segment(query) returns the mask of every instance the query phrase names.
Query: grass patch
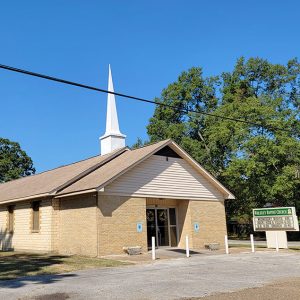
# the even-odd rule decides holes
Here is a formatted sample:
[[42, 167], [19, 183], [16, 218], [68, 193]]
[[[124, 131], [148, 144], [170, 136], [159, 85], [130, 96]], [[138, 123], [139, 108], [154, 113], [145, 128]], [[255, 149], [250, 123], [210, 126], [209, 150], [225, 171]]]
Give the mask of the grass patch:
[[300, 251], [300, 247], [298, 246], [293, 246], [289, 247], [289, 250]]
[[0, 252], [0, 280], [16, 279], [17, 277], [28, 276], [50, 274], [56, 274], [85, 269], [109, 267], [113, 267], [130, 264], [119, 261], [99, 258], [84, 257], [76, 255], [70, 256], [57, 255], [39, 254], [35, 254], [12, 252]]

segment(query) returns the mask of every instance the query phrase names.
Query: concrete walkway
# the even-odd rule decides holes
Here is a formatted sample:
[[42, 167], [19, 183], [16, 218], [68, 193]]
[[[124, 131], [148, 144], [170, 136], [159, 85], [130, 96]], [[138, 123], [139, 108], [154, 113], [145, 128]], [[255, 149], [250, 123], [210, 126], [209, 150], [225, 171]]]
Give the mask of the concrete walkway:
[[[155, 250], [157, 260], [164, 260], [181, 258], [185, 258], [186, 256], [186, 250], [181, 248], [173, 247], [162, 247]], [[104, 258], [117, 260], [139, 264], [140, 263], [147, 263], [152, 262], [152, 254], [151, 250], [146, 253], [144, 253], [141, 255], [126, 255], [128, 254], [121, 255], [117, 255], [105, 256]], [[203, 250], [196, 250], [198, 251], [190, 250], [190, 256], [221, 254], [224, 254], [225, 250], [223, 249], [216, 251], [212, 251], [205, 249], [201, 249]]]
[[282, 280], [291, 277], [300, 277], [300, 254], [296, 252], [283, 253], [269, 252], [258, 252], [254, 254], [246, 253], [223, 255], [196, 255], [188, 259], [184, 258], [156, 261], [152, 263], [125, 267], [88, 270], [59, 275], [30, 277], [9, 281], [0, 281], [0, 299], [36, 299], [40, 300], [53, 299], [62, 300], [67, 298], [74, 299], [159, 299], [163, 300], [193, 297], [202, 297], [213, 293], [233, 291], [250, 287], [260, 286], [278, 279]]

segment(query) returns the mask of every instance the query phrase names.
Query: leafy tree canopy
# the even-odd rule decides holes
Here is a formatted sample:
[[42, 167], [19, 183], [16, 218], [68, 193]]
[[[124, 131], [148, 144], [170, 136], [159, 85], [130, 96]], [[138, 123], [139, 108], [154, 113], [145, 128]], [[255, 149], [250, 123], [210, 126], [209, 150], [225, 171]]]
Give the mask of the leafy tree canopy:
[[[250, 213], [252, 208], [261, 207], [269, 203], [276, 205], [297, 205], [296, 201], [300, 195], [300, 122], [300, 65], [296, 59], [291, 60], [285, 65], [273, 64], [264, 59], [256, 58], [247, 59], [239, 58], [232, 72], [225, 72], [215, 77], [204, 77], [201, 68], [193, 68], [181, 74], [177, 80], [162, 91], [161, 97], [154, 99], [158, 103], [163, 103], [175, 106], [178, 110], [162, 106], [157, 106], [147, 128], [151, 143], [171, 137], [236, 195], [237, 200], [227, 202], [230, 215]], [[207, 115], [212, 113], [218, 115], [247, 121], [264, 125], [262, 126], [236, 122]], [[187, 112], [188, 108], [204, 114]], [[290, 132], [275, 129], [275, 127], [290, 130]]]
[[0, 138], [0, 183], [1, 183], [22, 177], [34, 174], [36, 169], [33, 167], [33, 163], [30, 157], [26, 153], [26, 152], [21, 149], [19, 143], [10, 141], [9, 139]]

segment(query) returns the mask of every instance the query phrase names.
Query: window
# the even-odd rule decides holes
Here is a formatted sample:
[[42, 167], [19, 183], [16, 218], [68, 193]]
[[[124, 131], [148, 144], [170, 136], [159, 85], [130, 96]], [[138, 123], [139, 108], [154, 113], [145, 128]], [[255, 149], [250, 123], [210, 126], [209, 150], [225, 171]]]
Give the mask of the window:
[[32, 203], [32, 231], [35, 232], [39, 232], [40, 222], [40, 201], [35, 201], [33, 202]]
[[11, 205], [9, 206], [8, 207], [8, 222], [7, 227], [9, 232], [13, 232], [14, 230], [14, 207], [15, 206]]

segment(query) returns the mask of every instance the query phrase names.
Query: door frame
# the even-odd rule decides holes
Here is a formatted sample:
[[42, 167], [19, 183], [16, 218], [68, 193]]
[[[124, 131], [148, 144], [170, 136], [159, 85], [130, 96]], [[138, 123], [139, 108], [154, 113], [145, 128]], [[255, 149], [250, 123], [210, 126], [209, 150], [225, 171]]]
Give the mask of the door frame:
[[[156, 248], [161, 247], [159, 248], [168, 247], [172, 247], [171, 244], [170, 219], [169, 208], [173, 208], [175, 209], [176, 225], [176, 244], [178, 244], [174, 247], [177, 247], [179, 242], [179, 238], [178, 219], [178, 210], [176, 206], [167, 206], [152, 205], [148, 205], [147, 207], [146, 205], [146, 210], [149, 209], [154, 209], [155, 211], [155, 225], [156, 231], [155, 229]], [[169, 245], [167, 246], [158, 246], [158, 231], [157, 214], [157, 210], [159, 210], [160, 209], [165, 209], [167, 210], [168, 218], [168, 235]], [[148, 241], [148, 236], [147, 239]]]

